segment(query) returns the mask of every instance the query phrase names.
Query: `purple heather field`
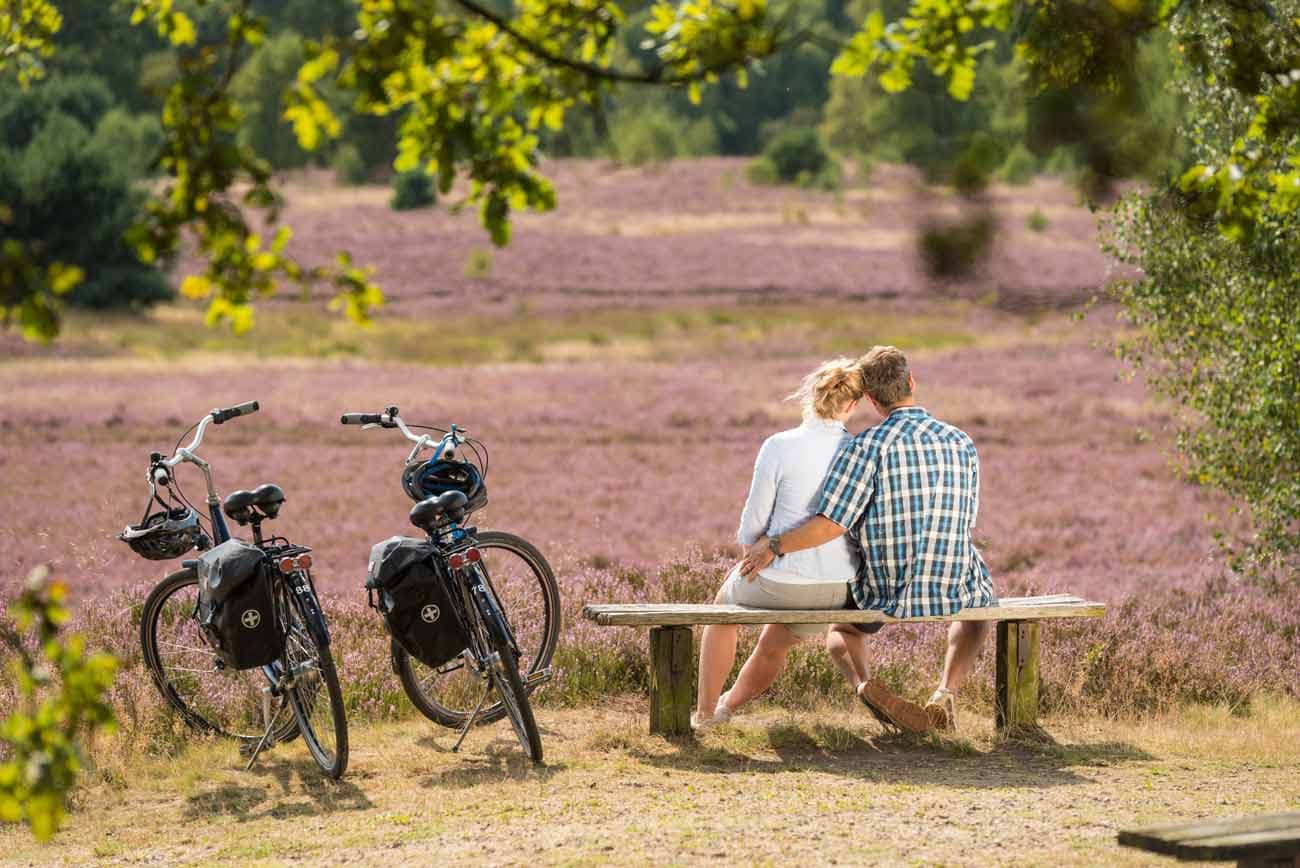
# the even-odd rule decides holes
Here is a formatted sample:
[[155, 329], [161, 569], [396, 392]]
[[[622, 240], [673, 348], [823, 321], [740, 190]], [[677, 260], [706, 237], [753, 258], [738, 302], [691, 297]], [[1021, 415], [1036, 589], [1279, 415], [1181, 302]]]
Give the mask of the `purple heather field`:
[[[408, 445], [394, 432], [339, 427], [338, 414], [398, 404], [408, 421], [467, 425], [491, 449], [490, 502], [478, 525], [518, 533], [539, 545], [558, 574], [567, 621], [547, 702], [574, 703], [645, 687], [645, 636], [638, 630], [594, 627], [577, 616], [586, 601], [708, 600], [735, 553], [734, 532], [756, 450], [767, 435], [798, 423], [798, 410], [780, 399], [824, 356], [811, 348], [738, 341], [661, 361], [622, 359], [614, 351], [587, 361], [431, 367], [365, 361], [187, 357], [168, 362], [25, 352], [0, 370], [0, 597], [42, 561], [70, 584], [87, 636], [123, 657], [126, 672], [114, 690], [127, 722], [151, 721], [156, 702], [140, 665], [133, 608], [169, 565], [142, 561], [112, 536], [144, 510], [147, 453], [168, 450], [186, 427], [210, 407], [258, 398], [264, 412], [211, 430], [201, 453], [213, 464], [219, 491], [278, 482], [289, 497], [275, 530], [313, 547], [350, 705], [360, 713], [384, 717], [407, 708], [383, 660], [388, 644], [360, 589], [371, 543], [410, 530], [398, 478]], [[1172, 454], [1171, 413], [1114, 359], [1115, 312], [1102, 306], [1077, 325], [1063, 312], [1094, 291], [1110, 269], [1091, 244], [1092, 219], [1046, 180], [1007, 197], [1006, 213], [1051, 209], [1060, 248], [1013, 234], [1004, 254], [967, 285], [935, 288], [918, 279], [909, 247], [882, 252], [878, 268], [866, 241], [906, 215], [891, 199], [837, 217], [816, 246], [817, 213], [839, 214], [830, 194], [776, 193], [718, 179], [743, 172], [733, 160], [686, 164], [708, 199], [664, 195], [651, 170], [624, 174], [578, 164], [560, 166], [561, 213], [521, 220], [515, 245], [497, 257], [484, 311], [531, 280], [537, 309], [582, 310], [597, 304], [678, 305], [693, 289], [710, 288], [710, 303], [859, 304], [864, 351], [869, 346], [873, 311], [901, 308], [968, 337], [911, 353], [921, 404], [970, 433], [981, 452], [983, 492], [977, 534], [1001, 595], [1070, 592], [1108, 603], [1109, 615], [1097, 623], [1048, 624], [1044, 630], [1044, 700], [1049, 708], [1124, 712], [1190, 700], [1245, 702], [1260, 689], [1292, 691], [1300, 656], [1300, 589], [1266, 589], [1226, 576], [1213, 541], [1230, 504], [1179, 477]], [[393, 316], [430, 315], [460, 295], [488, 291], [458, 275], [469, 249], [484, 242], [461, 217], [456, 231], [436, 229], [453, 217], [428, 217], [450, 270], [424, 262], [413, 219], [360, 202], [353, 223], [316, 212], [305, 193], [288, 220], [314, 244], [359, 246], [358, 260], [379, 261], [397, 300]], [[890, 629], [877, 638], [882, 674], [910, 694], [927, 693], [942, 651], [940, 627]], [[810, 645], [797, 654], [773, 698], [795, 703], [839, 694], [824, 654]], [[1031, 312], [1012, 302], [995, 315], [951, 300], [979, 296], [993, 284], [1005, 300], [1036, 300]], [[807, 208], [810, 221], [763, 222], [773, 207]], [[985, 654], [975, 684], [991, 695], [991, 655]], [[599, 244], [585, 245], [596, 225], [625, 227]], [[645, 229], [660, 217], [679, 220], [677, 236]], [[374, 239], [379, 222], [388, 226], [390, 255]], [[197, 500], [200, 477], [187, 467], [186, 490]], [[852, 421], [854, 430], [872, 423], [868, 410]], [[421, 294], [415, 273], [438, 286]]]

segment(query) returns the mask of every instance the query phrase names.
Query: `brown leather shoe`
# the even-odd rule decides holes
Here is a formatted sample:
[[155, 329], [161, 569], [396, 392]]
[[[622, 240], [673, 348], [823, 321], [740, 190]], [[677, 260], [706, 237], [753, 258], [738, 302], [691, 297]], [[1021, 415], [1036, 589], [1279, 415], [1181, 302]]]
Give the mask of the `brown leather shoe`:
[[956, 731], [955, 701], [952, 692], [940, 687], [934, 693], [928, 701], [924, 708], [932, 727], [937, 730], [948, 731]]
[[878, 679], [874, 678], [859, 685], [857, 692], [858, 698], [877, 719], [886, 724], [906, 732], [923, 733], [931, 729], [931, 722], [924, 709], [918, 705], [895, 695]]

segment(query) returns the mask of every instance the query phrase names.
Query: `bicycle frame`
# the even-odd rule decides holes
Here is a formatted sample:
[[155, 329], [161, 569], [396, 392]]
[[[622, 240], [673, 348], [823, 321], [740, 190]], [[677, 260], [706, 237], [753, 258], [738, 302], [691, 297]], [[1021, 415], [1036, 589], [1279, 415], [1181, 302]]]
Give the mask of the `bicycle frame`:
[[[263, 538], [259, 521], [253, 524], [254, 544], [264, 551], [267, 564], [275, 577], [273, 581], [284, 583], [290, 601], [296, 601], [313, 638], [322, 646], [329, 647], [329, 634], [309, 570], [296, 568], [286, 573], [279, 568], [279, 559], [309, 553], [311, 548], [291, 544], [279, 537]], [[202, 443], [209, 425], [216, 421], [216, 410], [201, 419], [190, 443], [177, 449], [171, 458], [156, 460], [151, 467], [149, 478], [151, 493], [156, 495], [157, 484], [168, 479], [167, 471], [187, 462], [198, 467], [204, 477], [207, 494], [206, 504], [211, 525], [214, 545], [228, 541], [232, 536], [225, 520], [209, 463], [195, 453]], [[260, 667], [276, 695], [282, 690], [284, 678], [273, 664]], [[182, 565], [192, 567], [197, 561], [185, 560]], [[284, 546], [271, 545], [277, 538], [283, 540]]]
[[[455, 534], [452, 546], [444, 546], [431, 535], [430, 540], [436, 547], [437, 565], [445, 580], [457, 588], [457, 593], [451, 598], [457, 603], [456, 608], [463, 610], [456, 613], [461, 627], [475, 641], [482, 641], [471, 620], [478, 620], [477, 599], [483, 600], [493, 622], [484, 626], [498, 632], [516, 655], [520, 654], [517, 641], [500, 605], [489, 574], [481, 561], [457, 568], [448, 562], [451, 556], [474, 548], [472, 528], [461, 528], [453, 522], [449, 522], [448, 536]], [[489, 652], [487, 648], [473, 648], [476, 660], [484, 660]]]

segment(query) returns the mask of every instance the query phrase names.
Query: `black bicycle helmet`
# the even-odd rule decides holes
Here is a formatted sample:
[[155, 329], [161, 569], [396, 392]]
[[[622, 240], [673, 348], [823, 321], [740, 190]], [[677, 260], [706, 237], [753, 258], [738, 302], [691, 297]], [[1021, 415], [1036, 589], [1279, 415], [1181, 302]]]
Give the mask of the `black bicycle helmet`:
[[408, 496], [417, 502], [451, 491], [459, 491], [469, 499], [466, 508], [467, 513], [481, 508], [487, 504], [487, 491], [482, 475], [475, 465], [467, 462], [448, 460], [426, 460], [413, 462], [403, 471], [402, 484]]
[[197, 513], [186, 507], [179, 507], [150, 514], [141, 524], [129, 526], [117, 537], [129, 545], [133, 551], [147, 559], [154, 560], [166, 560], [180, 557], [194, 548], [203, 534]]

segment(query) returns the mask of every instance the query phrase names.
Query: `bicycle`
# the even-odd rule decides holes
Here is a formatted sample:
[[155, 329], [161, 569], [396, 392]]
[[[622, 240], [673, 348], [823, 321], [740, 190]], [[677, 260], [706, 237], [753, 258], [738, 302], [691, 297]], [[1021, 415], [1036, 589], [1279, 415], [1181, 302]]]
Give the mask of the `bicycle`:
[[[391, 652], [393, 668], [412, 703], [432, 722], [461, 731], [452, 751], [458, 750], [470, 727], [508, 717], [527, 756], [538, 765], [542, 760], [542, 745], [528, 696], [553, 675], [550, 666], [560, 631], [560, 597], [553, 572], [538, 549], [519, 536], [497, 531], [481, 531], [464, 523], [468, 515], [486, 504], [487, 448], [460, 427], [407, 426], [393, 406], [379, 414], [343, 414], [342, 424], [398, 429], [414, 445], [405, 462], [402, 487], [416, 503], [410, 514], [411, 523], [425, 532], [425, 540], [395, 537], [374, 546], [366, 586], [371, 606], [382, 613], [393, 637]], [[464, 446], [476, 461], [458, 460], [456, 452]], [[443, 434], [440, 439], [412, 432], [411, 427]], [[451, 622], [440, 620], [444, 607], [454, 614]], [[432, 457], [421, 457], [425, 449], [432, 449]], [[486, 703], [494, 689], [497, 699]]]
[[[181, 436], [170, 459], [157, 452], [151, 453], [148, 476], [150, 495], [145, 518], [119, 535], [134, 551], [153, 561], [180, 557], [196, 547], [210, 559], [226, 543], [252, 551], [259, 584], [267, 602], [265, 623], [259, 608], [242, 611], [243, 626], [272, 649], [273, 659], [248, 669], [230, 663], [240, 648], [225, 648], [213, 640], [213, 626], [199, 617], [205, 599], [200, 584], [200, 559], [186, 561], [151, 590], [141, 611], [140, 636], [144, 659], [162, 696], [187, 725], [197, 730], [239, 740], [250, 769], [262, 751], [302, 735], [315, 762], [334, 780], [342, 776], [348, 761], [348, 736], [341, 690], [330, 648], [330, 636], [311, 574], [311, 550], [278, 536], [263, 537], [262, 522], [276, 518], [285, 499], [280, 487], [269, 483], [250, 491], [237, 491], [219, 501], [209, 464], [196, 454], [209, 427], [258, 411], [257, 401], [211, 411]], [[181, 488], [173, 470], [181, 463], [195, 464], [203, 474], [207, 490], [208, 529]], [[252, 527], [252, 546], [232, 538], [224, 517]], [[191, 443], [183, 447], [179, 444], [197, 428]], [[163, 510], [148, 515], [156, 501]]]

